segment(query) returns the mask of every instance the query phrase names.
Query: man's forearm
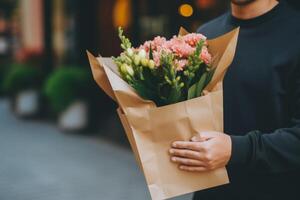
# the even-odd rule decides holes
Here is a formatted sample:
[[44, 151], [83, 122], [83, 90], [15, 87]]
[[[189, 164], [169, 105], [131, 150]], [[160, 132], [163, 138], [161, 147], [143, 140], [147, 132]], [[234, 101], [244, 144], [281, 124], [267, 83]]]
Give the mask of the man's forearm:
[[242, 165], [249, 166], [250, 169], [257, 171], [278, 172], [282, 172], [300, 168], [300, 125], [290, 128], [279, 129], [270, 134], [264, 134], [259, 131], [255, 131], [251, 132], [244, 136], [231, 136], [232, 142], [232, 154], [228, 165]]

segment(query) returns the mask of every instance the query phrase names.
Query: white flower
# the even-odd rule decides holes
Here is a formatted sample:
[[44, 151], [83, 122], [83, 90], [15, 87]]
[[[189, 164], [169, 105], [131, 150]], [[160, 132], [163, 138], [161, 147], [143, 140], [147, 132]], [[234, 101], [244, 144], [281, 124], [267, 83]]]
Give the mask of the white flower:
[[134, 53], [132, 49], [133, 48], [128, 48], [127, 51], [127, 55], [131, 57], [132, 57]]
[[141, 59], [146, 58], [146, 51], [143, 49], [139, 51], [139, 54], [138, 54]]
[[148, 65], [150, 69], [154, 69], [155, 67], [155, 62], [152, 60], [150, 60], [148, 64]]
[[141, 58], [137, 55], [135, 55], [133, 61], [134, 59], [134, 63], [136, 66], [140, 65]]
[[141, 61], [142, 65], [146, 67], [148, 67], [149, 60], [147, 58], [143, 58]]

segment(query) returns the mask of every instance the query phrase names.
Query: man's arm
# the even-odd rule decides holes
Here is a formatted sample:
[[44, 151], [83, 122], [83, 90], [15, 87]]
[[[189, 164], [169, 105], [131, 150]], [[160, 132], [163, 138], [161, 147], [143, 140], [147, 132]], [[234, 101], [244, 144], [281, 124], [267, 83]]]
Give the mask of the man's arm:
[[232, 165], [246, 165], [255, 170], [273, 172], [281, 172], [300, 168], [300, 65], [297, 65], [296, 73], [294, 75], [294, 80], [291, 86], [293, 92], [290, 96], [289, 102], [292, 106], [292, 117], [290, 121], [290, 127], [275, 130], [273, 133], [265, 134], [259, 131], [253, 131], [244, 136], [231, 136], [232, 144], [232, 155], [229, 164]]
[[293, 118], [293, 127], [289, 128], [285, 128], [279, 129], [274, 132], [270, 134], [264, 134], [259, 131], [255, 131], [251, 132], [244, 136], [231, 136], [232, 144], [232, 153], [231, 158], [229, 162], [230, 165], [245, 165], [256, 170], [274, 172], [281, 172], [300, 168], [300, 120], [299, 113], [300, 109], [299, 105], [296, 109], [298, 113], [298, 117]]
[[[253, 131], [243, 136], [228, 136], [222, 133], [214, 132], [208, 132], [200, 133], [200, 137], [194, 138], [192, 142], [175, 142], [170, 151], [172, 157], [172, 161], [179, 164], [183, 170], [192, 171], [204, 171], [214, 169], [228, 165], [242, 165], [254, 170], [257, 172], [282, 172], [296, 169], [300, 169], [300, 65], [294, 75], [293, 84], [290, 86], [293, 88], [289, 103], [292, 105], [292, 117], [290, 121], [290, 127], [278, 129], [271, 133], [263, 133], [259, 131]], [[194, 160], [201, 161], [199, 162], [194, 162]]]

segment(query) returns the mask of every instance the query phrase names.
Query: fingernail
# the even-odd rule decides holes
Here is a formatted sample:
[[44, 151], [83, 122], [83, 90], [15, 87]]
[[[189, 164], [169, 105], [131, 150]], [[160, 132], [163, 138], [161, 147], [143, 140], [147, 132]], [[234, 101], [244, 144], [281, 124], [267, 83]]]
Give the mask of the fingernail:
[[170, 148], [169, 153], [173, 154], [174, 152], [175, 151], [171, 149]]
[[183, 166], [179, 166], [179, 169], [183, 170], [185, 168]]
[[175, 143], [173, 143], [172, 146], [175, 147], [178, 145]]
[[176, 161], [176, 158], [174, 157], [170, 158], [173, 160], [171, 161]]

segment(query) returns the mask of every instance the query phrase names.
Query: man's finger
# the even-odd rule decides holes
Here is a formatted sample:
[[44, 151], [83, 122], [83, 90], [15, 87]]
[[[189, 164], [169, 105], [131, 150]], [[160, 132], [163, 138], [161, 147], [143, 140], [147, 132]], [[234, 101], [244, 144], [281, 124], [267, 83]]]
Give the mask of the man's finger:
[[178, 149], [188, 149], [196, 151], [200, 151], [201, 149], [201, 144], [200, 144], [196, 142], [180, 141], [175, 141], [177, 142], [173, 142], [172, 147]]
[[172, 156], [176, 156], [181, 157], [194, 159], [198, 160], [203, 158], [203, 157], [202, 153], [201, 153], [197, 151], [190, 150], [184, 149], [175, 149], [173, 148], [169, 150], [169, 152]]
[[202, 172], [209, 171], [206, 167], [196, 166], [198, 167], [194, 166], [180, 165], [179, 168], [181, 170], [191, 172]]
[[204, 167], [206, 166], [205, 163], [201, 162], [202, 161], [192, 159], [177, 157], [172, 157], [171, 160], [172, 162], [177, 163], [181, 165], [190, 166]]

